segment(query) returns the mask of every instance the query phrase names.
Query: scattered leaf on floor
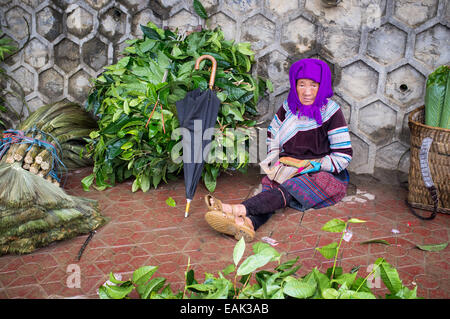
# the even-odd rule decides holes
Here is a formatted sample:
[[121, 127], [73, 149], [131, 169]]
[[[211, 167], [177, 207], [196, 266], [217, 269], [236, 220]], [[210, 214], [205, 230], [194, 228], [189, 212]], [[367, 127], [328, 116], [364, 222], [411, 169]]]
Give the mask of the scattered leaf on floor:
[[379, 239], [372, 239], [374, 240], [370, 240], [359, 243], [362, 244], [366, 244], [377, 243], [386, 245], [390, 245], [390, 243], [385, 240]]
[[176, 205], [176, 204], [175, 200], [171, 197], [170, 197], [166, 199], [166, 203], [168, 206], [175, 207]]
[[416, 247], [422, 250], [427, 251], [440, 251], [444, 249], [448, 246], [448, 242], [444, 243], [437, 244], [421, 245], [416, 245]]

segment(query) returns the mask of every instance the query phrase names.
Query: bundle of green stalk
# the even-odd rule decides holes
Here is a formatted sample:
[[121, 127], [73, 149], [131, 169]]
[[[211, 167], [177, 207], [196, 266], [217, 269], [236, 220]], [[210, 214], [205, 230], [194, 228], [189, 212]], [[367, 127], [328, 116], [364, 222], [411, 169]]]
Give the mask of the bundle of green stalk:
[[97, 201], [85, 198], [71, 196], [65, 193], [63, 189], [24, 169], [16, 162], [11, 164], [0, 163], [0, 255], [11, 253], [16, 254], [29, 253], [40, 247], [46, 246], [52, 242], [71, 238], [81, 234], [85, 234], [105, 224], [107, 220], [99, 212]]
[[19, 162], [23, 168], [31, 172], [54, 182], [59, 183], [48, 174], [53, 167], [52, 163], [56, 160], [53, 155], [57, 155], [62, 161], [66, 169], [70, 170], [93, 165], [93, 161], [85, 156], [83, 152], [86, 144], [84, 139], [88, 137], [90, 132], [97, 128], [97, 123], [78, 104], [69, 102], [60, 102], [52, 104], [44, 105], [29, 116], [22, 124], [18, 126], [18, 130], [24, 131], [26, 136], [33, 138], [37, 141], [41, 140], [54, 144], [58, 152], [53, 154], [49, 149], [38, 144], [23, 143], [19, 143], [11, 145], [7, 153], [2, 157], [1, 162], [10, 163]]

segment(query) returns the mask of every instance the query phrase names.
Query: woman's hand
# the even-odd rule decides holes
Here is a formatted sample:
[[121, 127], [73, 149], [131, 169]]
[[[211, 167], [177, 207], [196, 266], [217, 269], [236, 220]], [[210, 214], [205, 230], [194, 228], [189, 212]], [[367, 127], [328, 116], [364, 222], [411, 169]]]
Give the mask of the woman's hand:
[[319, 162], [314, 161], [310, 161], [310, 163], [313, 167], [309, 169], [305, 170], [302, 170], [300, 173], [301, 175], [307, 173], [311, 173], [320, 171], [321, 165], [321, 163]]

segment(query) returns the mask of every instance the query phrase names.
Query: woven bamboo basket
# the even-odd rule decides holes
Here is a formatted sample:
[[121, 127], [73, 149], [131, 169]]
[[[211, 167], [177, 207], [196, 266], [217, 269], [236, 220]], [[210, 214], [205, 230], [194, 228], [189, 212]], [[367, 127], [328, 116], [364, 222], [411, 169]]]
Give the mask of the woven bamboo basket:
[[419, 154], [423, 139], [429, 137], [433, 139], [428, 156], [428, 160], [432, 178], [438, 193], [439, 202], [437, 212], [450, 214], [450, 129], [428, 126], [424, 124], [425, 120], [425, 107], [421, 106], [409, 114], [408, 123], [411, 134], [410, 142], [411, 146], [410, 157], [410, 165], [408, 183], [408, 203], [412, 206], [416, 208], [433, 211], [434, 204], [429, 191], [425, 185], [422, 177], [419, 159]]

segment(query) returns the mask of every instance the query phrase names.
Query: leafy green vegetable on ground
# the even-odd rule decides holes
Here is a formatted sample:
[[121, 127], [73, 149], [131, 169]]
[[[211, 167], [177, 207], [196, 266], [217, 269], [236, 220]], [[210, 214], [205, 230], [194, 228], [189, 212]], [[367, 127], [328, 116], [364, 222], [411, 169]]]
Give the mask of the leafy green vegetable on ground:
[[[94, 81], [93, 89], [87, 99], [86, 108], [98, 117], [99, 130], [91, 133], [87, 149], [94, 162], [93, 174], [81, 181], [86, 191], [95, 182], [96, 189], [104, 189], [129, 178], [133, 178], [132, 191], [142, 190], [146, 191], [152, 186], [156, 187], [161, 183], [178, 175], [182, 169], [181, 153], [175, 146], [180, 144], [181, 136], [172, 136], [175, 129], [179, 127], [175, 103], [183, 98], [187, 92], [196, 88], [207, 89], [210, 74], [210, 61], [202, 61], [198, 71], [194, 71], [195, 60], [202, 55], [207, 54], [211, 55], [218, 61], [214, 91], [222, 102], [216, 125], [219, 133], [213, 138], [210, 161], [205, 165], [202, 178], [208, 190], [214, 191], [219, 172], [230, 168], [245, 169], [249, 159], [248, 153], [240, 145], [248, 143], [249, 134], [240, 139], [231, 134], [227, 134], [227, 130], [241, 130], [245, 132], [256, 124], [255, 117], [257, 113], [256, 104], [267, 88], [272, 86], [270, 81], [253, 77], [250, 72], [254, 57], [250, 43], [236, 43], [224, 39], [223, 33], [220, 29], [195, 31], [188, 34], [160, 29], [150, 21], [146, 26], [140, 25], [145, 37], [128, 40], [128, 46], [124, 51], [125, 56], [115, 64], [107, 67], [105, 72]], [[147, 120], [154, 109], [153, 115], [147, 126]], [[223, 147], [228, 147], [227, 152], [223, 151]], [[172, 151], [179, 156], [171, 155]]]
[[[190, 268], [190, 259], [184, 275], [185, 279], [185, 285], [183, 290], [173, 291], [166, 279], [162, 277], [153, 277], [159, 266], [143, 266], [134, 271], [131, 279], [126, 281], [118, 281], [111, 272], [109, 282], [99, 287], [99, 296], [103, 299], [128, 299], [133, 291], [137, 292], [139, 298], [144, 299], [277, 299], [291, 298], [312, 299], [377, 299], [372, 290], [372, 281], [379, 277], [389, 291], [385, 296], [386, 299], [417, 299], [417, 286], [411, 290], [403, 284], [396, 269], [389, 264], [384, 258], [377, 258], [367, 276], [358, 277], [359, 266], [353, 269], [348, 273], [344, 273], [342, 267], [337, 267], [336, 262], [345, 232], [349, 223], [364, 223], [358, 219], [350, 219], [346, 221], [334, 218], [324, 225], [322, 230], [335, 233], [342, 232], [340, 243], [329, 245], [334, 247], [332, 253], [324, 253], [324, 249], [316, 249], [327, 259], [334, 259], [333, 267], [329, 268], [323, 273], [315, 266], [307, 275], [300, 277], [295, 273], [302, 267], [298, 264], [299, 256], [281, 263], [282, 254], [267, 243], [258, 242], [253, 245], [253, 253], [243, 260], [247, 243], [242, 239], [236, 243], [232, 256], [233, 262], [218, 272], [217, 276], [211, 273], [205, 273], [205, 279], [202, 284], [196, 280], [194, 270]], [[273, 271], [268, 271], [270, 265], [274, 265]]]

